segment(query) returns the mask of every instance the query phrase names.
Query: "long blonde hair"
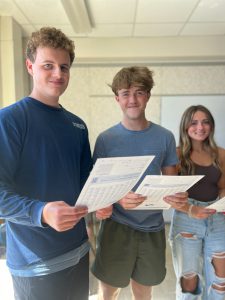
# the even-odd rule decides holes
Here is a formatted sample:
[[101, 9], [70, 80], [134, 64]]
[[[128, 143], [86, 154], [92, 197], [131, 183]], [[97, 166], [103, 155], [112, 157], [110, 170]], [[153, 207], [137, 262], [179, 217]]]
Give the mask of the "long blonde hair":
[[215, 126], [215, 122], [213, 117], [211, 113], [205, 106], [201, 105], [190, 106], [190, 107], [186, 109], [182, 116], [180, 124], [179, 133], [179, 155], [180, 161], [179, 172], [183, 175], [195, 174], [195, 167], [193, 161], [191, 160], [192, 144], [191, 139], [188, 134], [188, 128], [189, 128], [194, 115], [198, 110], [206, 114], [208, 120], [211, 128], [208, 138], [203, 141], [205, 147], [208, 148], [212, 158], [213, 165], [220, 169], [218, 157], [218, 148], [216, 143], [214, 139]]

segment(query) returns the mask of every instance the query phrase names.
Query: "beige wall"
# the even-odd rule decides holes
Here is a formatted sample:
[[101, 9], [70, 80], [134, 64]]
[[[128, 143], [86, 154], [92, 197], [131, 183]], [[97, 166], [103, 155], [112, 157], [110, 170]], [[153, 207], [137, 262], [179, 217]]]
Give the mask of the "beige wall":
[[76, 37], [75, 39], [77, 62], [87, 64], [95, 62], [96, 64], [105, 63], [109, 64], [110, 63], [132, 63], [161, 63], [165, 62], [169, 63], [173, 62], [177, 63], [186, 61], [187, 63], [196, 62], [217, 62], [224, 61], [225, 45], [225, 36], [187, 36], [165, 37], [121, 38], [82, 38]]
[[[107, 84], [112, 82], [112, 79], [115, 74], [123, 65], [117, 66], [77, 66], [75, 61], [74, 66], [71, 70], [71, 78], [69, 87], [67, 91], [62, 97], [61, 102], [64, 107], [79, 115], [88, 124], [91, 145], [92, 149], [96, 138], [99, 133], [107, 128], [120, 121], [121, 117], [121, 113], [119, 108], [110, 89]], [[225, 94], [225, 65], [209, 64], [198, 64], [168, 65], [155, 65], [149, 66], [154, 72], [155, 86], [152, 91], [152, 95], [147, 110], [147, 117], [151, 120], [160, 124], [160, 109], [161, 97], [167, 95], [208, 95]], [[225, 110], [225, 102], [224, 104], [224, 112]]]

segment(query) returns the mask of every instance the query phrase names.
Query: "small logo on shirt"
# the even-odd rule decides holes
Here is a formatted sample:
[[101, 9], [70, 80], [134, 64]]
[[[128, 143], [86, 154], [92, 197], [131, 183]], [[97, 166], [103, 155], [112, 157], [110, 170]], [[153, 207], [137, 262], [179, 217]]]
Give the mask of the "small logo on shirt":
[[72, 121], [73, 126], [79, 128], [79, 129], [83, 129], [84, 131], [85, 127], [83, 124], [81, 124], [77, 123], [73, 122]]

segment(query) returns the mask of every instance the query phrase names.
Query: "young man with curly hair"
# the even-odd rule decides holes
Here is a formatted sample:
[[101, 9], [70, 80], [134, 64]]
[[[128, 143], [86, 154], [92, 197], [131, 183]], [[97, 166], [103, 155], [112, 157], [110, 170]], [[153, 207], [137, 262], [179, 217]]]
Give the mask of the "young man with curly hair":
[[70, 75], [70, 68], [75, 57], [74, 44], [60, 29], [45, 27], [33, 33], [28, 41], [26, 51], [26, 63], [27, 69], [33, 80], [33, 88], [29, 96], [24, 98], [10, 106], [0, 110], [0, 217], [6, 219], [7, 245], [7, 264], [12, 275], [15, 299], [20, 300], [61, 300], [66, 299], [87, 300], [89, 291], [89, 245], [84, 218], [88, 212], [87, 207], [74, 207], [75, 203], [92, 167], [92, 162], [86, 124], [78, 117], [65, 109], [59, 103], [59, 98], [67, 88]]

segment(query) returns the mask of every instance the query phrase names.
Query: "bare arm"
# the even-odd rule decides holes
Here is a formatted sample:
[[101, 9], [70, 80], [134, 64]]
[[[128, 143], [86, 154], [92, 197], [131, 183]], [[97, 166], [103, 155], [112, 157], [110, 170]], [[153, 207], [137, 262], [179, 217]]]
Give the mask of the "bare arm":
[[219, 160], [221, 168], [222, 173], [220, 179], [218, 183], [219, 191], [219, 198], [225, 197], [225, 149], [221, 148], [217, 149], [219, 150]]

